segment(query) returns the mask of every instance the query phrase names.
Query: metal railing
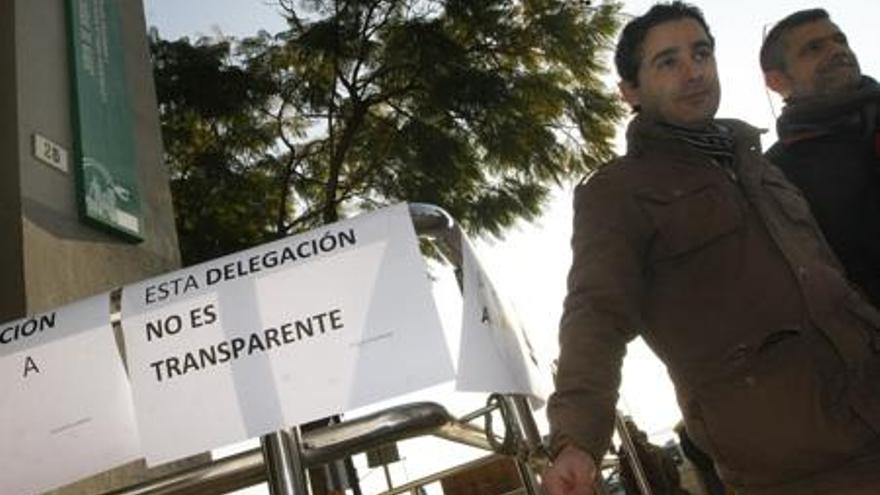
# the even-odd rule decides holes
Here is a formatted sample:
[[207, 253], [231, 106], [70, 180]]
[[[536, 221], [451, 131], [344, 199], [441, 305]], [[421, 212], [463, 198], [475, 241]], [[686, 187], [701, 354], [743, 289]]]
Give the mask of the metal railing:
[[[435, 403], [423, 402], [399, 406], [301, 434], [296, 430], [268, 435], [274, 441], [268, 442], [264, 436], [261, 448], [256, 448], [161, 478], [111, 492], [106, 495], [169, 495], [220, 494], [268, 481], [272, 493], [307, 494], [303, 473], [306, 468], [313, 467], [392, 442], [420, 436], [429, 435], [490, 451], [497, 440], [489, 440], [492, 431], [452, 417], [443, 406]], [[406, 486], [419, 486], [441, 479], [433, 475], [425, 479], [410, 483]], [[482, 414], [475, 419], [506, 407], [499, 404], [481, 409]], [[517, 429], [504, 414], [507, 435]], [[444, 472], [448, 474], [473, 466], [469, 463]], [[515, 403], [523, 398], [505, 396], [504, 400]], [[527, 464], [519, 472], [531, 473], [531, 467]], [[525, 493], [532, 494], [537, 493], [533, 485]], [[493, 459], [501, 454], [492, 454]]]
[[[217, 460], [157, 479], [105, 493], [105, 495], [202, 495], [223, 494], [267, 481], [271, 495], [309, 495], [305, 473], [307, 468], [314, 467], [396, 441], [428, 435], [494, 452], [485, 458], [448, 469], [389, 491], [387, 495], [406, 492], [460, 471], [477, 466], [503, 455], [514, 458], [523, 486], [523, 494], [538, 495], [537, 469], [546, 459], [539, 432], [526, 397], [517, 395], [493, 395], [488, 405], [459, 419], [455, 418], [441, 405], [427, 402], [407, 404], [306, 432], [300, 432], [299, 428], [272, 433], [261, 438], [261, 447]], [[462, 281], [461, 230], [446, 212], [436, 206], [412, 203], [410, 211], [416, 231], [422, 238], [427, 238], [454, 267], [460, 289]], [[500, 439], [492, 430], [489, 418], [497, 411], [503, 419], [504, 434]], [[482, 428], [472, 423], [478, 418], [486, 418], [486, 426]]]
[[[487, 406], [456, 419], [441, 405], [428, 402], [407, 404], [303, 433], [298, 428], [272, 433], [261, 438], [261, 447], [140, 484], [109, 492], [103, 495], [206, 495], [223, 494], [267, 481], [271, 495], [309, 495], [305, 473], [307, 468], [318, 466], [396, 441], [429, 435], [493, 452], [485, 457], [444, 470], [385, 492], [381, 495], [394, 495], [408, 492], [456, 473], [492, 462], [502, 456], [514, 458], [523, 486], [521, 494], [538, 495], [540, 487], [536, 474], [548, 461], [527, 397], [507, 394], [491, 396]], [[433, 205], [411, 204], [410, 211], [416, 231], [422, 237], [431, 240], [440, 253], [453, 265], [460, 290], [462, 286], [462, 231], [445, 211]], [[628, 431], [618, 415], [617, 429], [622, 441], [622, 448], [628, 452], [642, 495], [652, 495]], [[497, 410], [504, 422], [503, 441], [499, 439], [492, 430], [489, 419]], [[597, 481], [597, 494], [607, 494], [601, 475]], [[479, 418], [486, 418], [486, 426], [482, 428], [472, 423]]]

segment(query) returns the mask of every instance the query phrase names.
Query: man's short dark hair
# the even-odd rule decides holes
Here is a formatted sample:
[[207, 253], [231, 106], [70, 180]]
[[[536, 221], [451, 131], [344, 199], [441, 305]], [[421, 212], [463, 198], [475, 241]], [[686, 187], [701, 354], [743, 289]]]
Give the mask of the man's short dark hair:
[[763, 71], [774, 70], [785, 70], [786, 66], [785, 59], [785, 37], [792, 30], [802, 25], [822, 20], [826, 20], [830, 18], [828, 12], [819, 8], [798, 11], [786, 17], [773, 26], [763, 41], [760, 51], [760, 63]]
[[638, 83], [638, 72], [643, 56], [643, 43], [650, 29], [662, 23], [689, 18], [696, 20], [704, 29], [713, 47], [715, 42], [713, 37], [700, 9], [692, 5], [679, 1], [668, 3], [658, 3], [643, 15], [635, 18], [626, 24], [621, 33], [617, 46], [615, 56], [615, 63], [617, 71], [621, 79], [637, 87]]

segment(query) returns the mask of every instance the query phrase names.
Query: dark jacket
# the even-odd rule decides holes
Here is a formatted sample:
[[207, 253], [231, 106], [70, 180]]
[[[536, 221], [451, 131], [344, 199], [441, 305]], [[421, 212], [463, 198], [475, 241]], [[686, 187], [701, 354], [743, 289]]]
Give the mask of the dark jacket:
[[560, 331], [560, 353], [556, 390], [548, 405], [553, 452], [570, 442], [601, 458], [608, 446], [626, 342], [639, 333], [666, 365], [674, 382], [689, 434], [717, 462], [723, 478], [744, 494], [759, 493], [759, 487], [777, 487], [878, 450], [880, 423], [880, 374], [875, 348], [880, 348], [880, 314], [850, 286], [820, 234], [803, 196], [761, 155], [757, 130], [739, 121], [718, 121], [732, 130], [736, 141], [736, 182], [712, 161], [671, 136], [661, 127], [637, 117], [628, 128], [629, 153], [595, 173], [575, 191], [573, 257]]
[[[880, 90], [872, 80], [871, 88], [865, 88], [864, 97], [856, 101], [862, 103], [861, 108], [854, 109], [846, 108], [849, 101], [831, 102], [823, 100], [815, 103], [794, 103], [786, 107], [778, 123], [780, 139], [767, 153], [767, 157], [784, 171], [788, 179], [801, 189], [811, 206], [814, 215], [827, 239], [844, 266], [849, 278], [863, 289], [871, 302], [880, 309], [880, 133], [877, 120], [877, 109], [880, 104]], [[797, 111], [806, 106], [817, 107], [816, 116]], [[873, 105], [873, 111], [859, 112], [869, 105]], [[857, 91], [850, 100], [854, 100], [860, 96]]]

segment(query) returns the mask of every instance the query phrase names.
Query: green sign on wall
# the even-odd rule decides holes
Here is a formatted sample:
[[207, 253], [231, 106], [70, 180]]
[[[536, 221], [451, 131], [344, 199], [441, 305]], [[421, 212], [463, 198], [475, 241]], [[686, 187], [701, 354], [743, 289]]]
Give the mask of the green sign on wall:
[[142, 240], [142, 219], [134, 149], [132, 115], [128, 92], [119, 7], [121, 0], [67, 0], [70, 39], [73, 89], [73, 115], [75, 138], [75, 168], [77, 172], [78, 198], [81, 217], [87, 222], [112, 231], [134, 241]]

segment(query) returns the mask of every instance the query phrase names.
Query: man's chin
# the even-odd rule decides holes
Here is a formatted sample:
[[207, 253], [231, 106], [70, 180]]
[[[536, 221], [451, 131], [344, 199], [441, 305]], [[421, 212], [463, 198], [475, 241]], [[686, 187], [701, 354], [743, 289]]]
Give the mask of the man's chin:
[[848, 92], [856, 89], [860, 86], [861, 80], [861, 75], [859, 71], [845, 71], [841, 70], [830, 74], [821, 84], [817, 85], [816, 95], [828, 96], [840, 93]]
[[689, 112], [676, 116], [678, 121], [676, 125], [693, 129], [702, 129], [707, 127], [713, 122], [717, 106], [715, 105], [706, 105], [708, 106], [693, 109]]
[[704, 116], [685, 118], [677, 119], [669, 123], [680, 127], [697, 130], [704, 129], [710, 126], [713, 120], [713, 114], [708, 116]]

